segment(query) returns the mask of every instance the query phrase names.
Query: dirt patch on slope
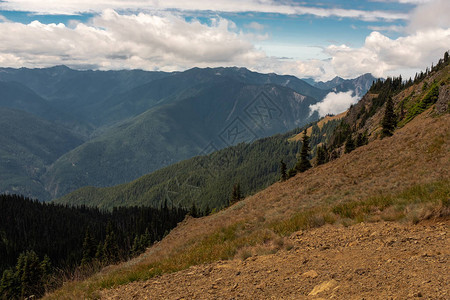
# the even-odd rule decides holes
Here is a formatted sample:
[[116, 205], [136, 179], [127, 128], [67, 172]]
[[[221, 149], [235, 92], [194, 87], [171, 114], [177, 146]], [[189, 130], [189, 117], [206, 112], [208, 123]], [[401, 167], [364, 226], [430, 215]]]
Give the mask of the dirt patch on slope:
[[250, 257], [244, 260], [238, 259], [191, 267], [183, 271], [165, 275], [143, 282], [138, 282], [122, 286], [116, 289], [103, 291], [102, 297], [106, 299], [321, 299], [407, 299], [411, 298], [434, 299], [448, 299], [450, 295], [450, 264], [450, 243], [449, 230], [450, 220], [436, 222], [428, 222], [416, 225], [383, 222], [375, 223], [362, 223], [348, 227], [327, 225], [319, 228], [293, 234], [286, 242], [292, 244], [290, 251], [281, 250], [276, 254]]

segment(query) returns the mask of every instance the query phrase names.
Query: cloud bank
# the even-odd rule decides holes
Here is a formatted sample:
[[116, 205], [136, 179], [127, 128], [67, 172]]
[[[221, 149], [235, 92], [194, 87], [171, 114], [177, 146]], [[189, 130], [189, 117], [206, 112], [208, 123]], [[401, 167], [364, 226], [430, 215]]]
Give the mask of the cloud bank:
[[75, 65], [81, 64], [101, 69], [134, 68], [150, 70], [176, 70], [183, 69], [193, 66], [207, 66], [236, 64], [241, 65], [253, 65], [265, 55], [256, 50], [252, 44], [246, 40], [244, 34], [234, 31], [234, 24], [226, 19], [219, 18], [210, 20], [211, 24], [207, 25], [195, 20], [189, 22], [182, 18], [172, 14], [152, 15], [142, 13], [135, 15], [122, 15], [109, 9], [86, 24], [80, 22], [71, 27], [60, 24], [45, 24], [35, 21], [27, 25], [19, 23], [7, 22], [0, 23], [0, 66], [43, 66], [60, 64]]
[[343, 112], [347, 110], [350, 106], [350, 105], [354, 104], [358, 102], [358, 96], [352, 96], [353, 91], [349, 91], [347, 92], [342, 92], [336, 93], [332, 92], [327, 95], [322, 101], [313, 105], [309, 106], [311, 113], [317, 111], [320, 117], [326, 116], [327, 114], [331, 114], [335, 115]]
[[[400, 73], [407, 77], [437, 61], [450, 47], [450, 20], [446, 14], [450, 9], [450, 0], [409, 1], [420, 4], [411, 12], [409, 24], [403, 28], [405, 35], [397, 38], [393, 38], [373, 30], [366, 38], [362, 47], [332, 44], [323, 49], [328, 59], [297, 60], [286, 58], [271, 57], [254, 45], [259, 41], [270, 39], [263, 25], [255, 22], [243, 25], [252, 32], [244, 33], [231, 21], [218, 16], [211, 17], [206, 21], [201, 22], [195, 18], [188, 21], [176, 11], [166, 11], [171, 8], [188, 11], [201, 6], [203, 10], [230, 11], [236, 10], [245, 11], [276, 12], [287, 14], [313, 14], [317, 16], [343, 16], [359, 18], [383, 18], [381, 14], [366, 11], [363, 16], [359, 11], [320, 8], [282, 4], [270, 0], [262, 1], [250, 0], [237, 5], [237, 0], [201, 2], [169, 0], [163, 1], [96, 1], [76, 0], [59, 1], [9, 0], [0, 3], [0, 8], [27, 10], [42, 13], [73, 13], [102, 10], [100, 14], [83, 23], [55, 24], [43, 24], [37, 21], [25, 24], [10, 21], [0, 15], [0, 67], [45, 67], [62, 64], [79, 69], [87, 68], [104, 70], [113, 69], [133, 69], [179, 71], [194, 67], [239, 66], [259, 72], [289, 74], [302, 78], [309, 77], [325, 81], [337, 76], [352, 78], [368, 72], [378, 77], [396, 76]], [[119, 9], [158, 8], [139, 13], [122, 12], [104, 8], [112, 5]], [[403, 30], [392, 25], [395, 32]]]
[[373, 32], [367, 37], [363, 46], [359, 48], [352, 48], [345, 45], [331, 45], [326, 48], [326, 53], [330, 55], [332, 68], [340, 76], [348, 78], [360, 74], [369, 72], [378, 77], [395, 74], [400, 70], [414, 70], [423, 69], [439, 58], [441, 58], [450, 45], [450, 29], [446, 29], [436, 28], [417, 32], [409, 36], [392, 39], [376, 31]]

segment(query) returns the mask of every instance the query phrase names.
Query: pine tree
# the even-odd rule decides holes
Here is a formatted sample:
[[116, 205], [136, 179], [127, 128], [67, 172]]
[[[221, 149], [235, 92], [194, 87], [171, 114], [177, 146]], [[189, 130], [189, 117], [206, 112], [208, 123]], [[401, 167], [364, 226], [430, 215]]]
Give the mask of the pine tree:
[[118, 261], [119, 259], [119, 250], [118, 243], [115, 232], [114, 231], [111, 223], [109, 223], [107, 227], [107, 233], [103, 246], [103, 257], [105, 262], [108, 263], [113, 263]]
[[18, 276], [20, 280], [21, 288], [21, 297], [25, 298], [29, 296], [34, 295], [38, 297], [43, 295], [45, 290], [42, 282], [41, 281], [42, 275], [42, 271], [39, 259], [37, 255], [34, 251], [27, 251], [23, 256], [18, 267]]
[[367, 138], [365, 134], [359, 133], [358, 134], [356, 140], [356, 147], [360, 147], [367, 144]]
[[198, 213], [197, 206], [196, 208], [195, 202], [193, 202], [189, 212], [189, 215], [193, 217], [193, 218], [197, 218], [199, 216]]
[[210, 215], [212, 211], [210, 207], [209, 208], [209, 204], [208, 203], [203, 214], [205, 216], [206, 216]]
[[230, 204], [231, 205], [241, 200], [242, 199], [242, 195], [239, 182], [233, 186], [233, 190], [232, 192]]
[[95, 241], [90, 232], [89, 227], [86, 231], [85, 237], [83, 243], [82, 249], [83, 255], [81, 262], [82, 266], [90, 263], [95, 256], [96, 252], [96, 245]]
[[281, 181], [285, 181], [287, 180], [287, 176], [286, 172], [287, 168], [286, 165], [282, 159], [280, 162], [280, 169], [281, 177]]
[[389, 96], [386, 102], [385, 114], [384, 115], [382, 122], [382, 137], [385, 137], [392, 136], [395, 128], [396, 126], [396, 117], [393, 110], [393, 103], [392, 98], [393, 97]]
[[316, 161], [318, 166], [324, 164], [326, 161], [326, 156], [327, 152], [326, 147], [325, 145], [321, 146], [318, 146], [317, 149], [317, 161]]
[[345, 153], [349, 153], [353, 151], [356, 148], [353, 140], [351, 134], [349, 134], [346, 141], [345, 146]]
[[140, 239], [137, 234], [133, 240], [133, 244], [130, 251], [132, 256], [136, 256], [141, 253], [140, 248]]
[[152, 243], [152, 239], [148, 229], [147, 227], [143, 235], [141, 235], [140, 241], [140, 245], [142, 252], [145, 251], [148, 246]]
[[309, 138], [306, 133], [306, 128], [303, 133], [302, 144], [301, 152], [300, 153], [300, 158], [298, 162], [297, 163], [295, 168], [297, 172], [304, 172], [312, 167], [308, 158], [310, 149], [309, 144]]
[[101, 240], [97, 246], [97, 249], [95, 255], [96, 260], [100, 262], [104, 262], [104, 258], [103, 247], [104, 245], [102, 241]]
[[15, 272], [11, 269], [6, 269], [3, 273], [0, 284], [0, 294], [3, 299], [16, 299], [20, 298], [21, 290], [21, 286], [20, 281], [18, 277]]
[[40, 265], [42, 272], [43, 276], [45, 277], [50, 275], [52, 271], [52, 265], [50, 259], [48, 255], [45, 255]]

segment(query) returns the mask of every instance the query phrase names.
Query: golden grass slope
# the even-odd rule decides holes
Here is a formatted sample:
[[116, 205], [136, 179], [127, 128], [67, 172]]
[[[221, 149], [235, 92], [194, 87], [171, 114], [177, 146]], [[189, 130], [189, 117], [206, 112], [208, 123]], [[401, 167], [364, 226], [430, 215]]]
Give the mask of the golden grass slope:
[[132, 282], [148, 279], [161, 274], [175, 272], [196, 265], [237, 257], [246, 257], [254, 253], [267, 254], [276, 251], [283, 237], [297, 230], [320, 226], [326, 223], [341, 223], [346, 225], [362, 221], [391, 220], [406, 219], [413, 222], [432, 215], [445, 215], [448, 211], [450, 155], [450, 115], [434, 116], [431, 108], [397, 131], [392, 137], [374, 141], [336, 160], [298, 175], [285, 182], [278, 183], [222, 211], [207, 217], [196, 219], [187, 219], [160, 242], [148, 249], [146, 253], [128, 262], [106, 268], [101, 272], [84, 281], [68, 283], [47, 298], [51, 299], [72, 298], [95, 298], [101, 296], [101, 289], [108, 289]]
[[[330, 121], [335, 120], [339, 120], [345, 117], [347, 111], [346, 111], [337, 115], [331, 116], [326, 116], [319, 121], [318, 120], [317, 125], [321, 130], [323, 126]], [[289, 139], [289, 141], [301, 141], [303, 136], [303, 133], [300, 133], [296, 135]], [[312, 132], [312, 126], [311, 126], [307, 128], [307, 135], [310, 136], [311, 136]]]

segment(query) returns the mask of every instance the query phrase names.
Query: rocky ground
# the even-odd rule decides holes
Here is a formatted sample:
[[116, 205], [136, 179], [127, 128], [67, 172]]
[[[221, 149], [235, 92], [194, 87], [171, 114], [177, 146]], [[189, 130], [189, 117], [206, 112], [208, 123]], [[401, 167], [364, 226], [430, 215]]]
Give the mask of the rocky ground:
[[183, 271], [165, 275], [143, 282], [137, 282], [102, 292], [103, 299], [417, 299], [450, 299], [450, 252], [449, 219], [435, 221], [425, 221], [416, 225], [393, 222], [362, 223], [348, 227], [331, 225], [296, 233], [285, 239], [277, 253], [227, 261], [220, 261], [212, 264], [195, 266]]

